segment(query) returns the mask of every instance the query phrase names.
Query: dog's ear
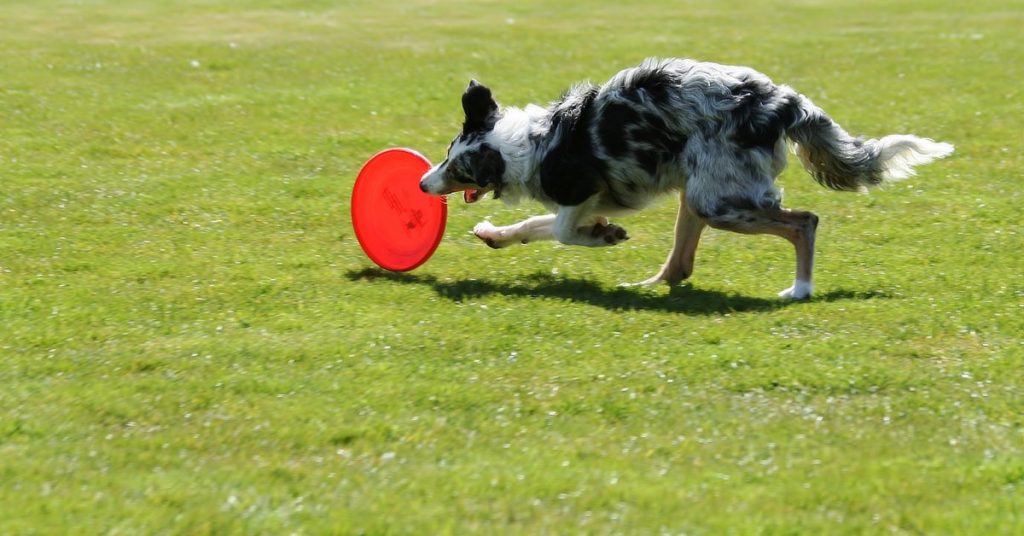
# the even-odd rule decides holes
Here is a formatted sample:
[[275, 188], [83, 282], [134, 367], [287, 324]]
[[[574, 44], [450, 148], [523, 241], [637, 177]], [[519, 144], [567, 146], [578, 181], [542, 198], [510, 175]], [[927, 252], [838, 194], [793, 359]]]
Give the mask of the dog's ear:
[[485, 144], [470, 157], [470, 166], [474, 182], [481, 187], [486, 187], [490, 185], [500, 186], [501, 185], [506, 166], [503, 158], [499, 151]]
[[471, 80], [462, 97], [462, 103], [465, 114], [465, 121], [463, 127], [464, 133], [491, 129], [496, 121], [498, 106], [492, 96], [491, 90], [475, 80]]

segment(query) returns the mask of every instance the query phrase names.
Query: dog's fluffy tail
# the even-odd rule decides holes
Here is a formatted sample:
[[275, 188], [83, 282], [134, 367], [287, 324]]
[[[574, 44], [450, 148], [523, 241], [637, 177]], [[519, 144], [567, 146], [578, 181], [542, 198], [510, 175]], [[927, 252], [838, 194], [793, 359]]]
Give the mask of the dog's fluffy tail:
[[860, 191], [887, 181], [904, 179], [914, 174], [914, 167], [948, 156], [954, 149], [953, 145], [909, 135], [891, 135], [876, 139], [863, 140], [850, 135], [807, 98], [794, 92], [791, 102], [792, 121], [786, 131], [787, 136], [795, 143], [795, 151], [805, 167], [820, 184], [835, 190]]

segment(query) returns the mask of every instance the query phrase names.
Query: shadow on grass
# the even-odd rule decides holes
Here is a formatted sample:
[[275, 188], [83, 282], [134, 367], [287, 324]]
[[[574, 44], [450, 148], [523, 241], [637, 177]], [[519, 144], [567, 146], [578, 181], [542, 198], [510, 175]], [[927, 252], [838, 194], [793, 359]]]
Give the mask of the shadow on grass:
[[[495, 294], [518, 297], [553, 298], [592, 304], [610, 310], [650, 310], [699, 315], [712, 315], [736, 312], [752, 312], [777, 310], [800, 302], [752, 297], [701, 289], [686, 284], [669, 288], [668, 294], [654, 293], [647, 289], [618, 287], [609, 289], [585, 279], [539, 273], [528, 275], [520, 281], [510, 284], [474, 279], [455, 281], [440, 281], [434, 276], [391, 272], [376, 268], [368, 268], [361, 270], [351, 270], [346, 274], [351, 281], [383, 279], [399, 283], [429, 286], [439, 295], [455, 302]], [[887, 298], [892, 297], [882, 292], [865, 292], [836, 290], [825, 294], [815, 296], [812, 301], [825, 302], [852, 299]]]

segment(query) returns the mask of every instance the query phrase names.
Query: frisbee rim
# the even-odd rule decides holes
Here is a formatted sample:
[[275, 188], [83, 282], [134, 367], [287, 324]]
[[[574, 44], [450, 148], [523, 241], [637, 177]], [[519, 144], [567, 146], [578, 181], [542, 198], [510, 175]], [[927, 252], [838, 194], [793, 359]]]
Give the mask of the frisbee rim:
[[[420, 259], [409, 265], [389, 262], [394, 259], [382, 259], [373, 251], [374, 247], [368, 247], [367, 239], [361, 236], [359, 222], [363, 221], [357, 216], [356, 201], [359, 197], [359, 191], [365, 188], [362, 179], [367, 169], [375, 160], [388, 154], [397, 153], [403, 153], [414, 157], [426, 164], [428, 171], [432, 164], [426, 157], [417, 151], [409, 148], [396, 147], [382, 150], [367, 160], [360, 170], [353, 187], [350, 202], [350, 215], [354, 232], [362, 250], [373, 262], [383, 269], [394, 272], [407, 272], [419, 267], [432, 257], [443, 238], [447, 221], [447, 203], [445, 197], [439, 197], [440, 215], [440, 222], [432, 242]], [[385, 244], [382, 249], [388, 249]]]

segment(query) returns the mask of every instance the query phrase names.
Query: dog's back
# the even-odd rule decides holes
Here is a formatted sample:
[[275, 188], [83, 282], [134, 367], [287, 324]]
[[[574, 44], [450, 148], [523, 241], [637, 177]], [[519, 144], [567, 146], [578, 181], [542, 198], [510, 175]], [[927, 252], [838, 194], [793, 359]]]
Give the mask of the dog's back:
[[[649, 60], [636, 67], [622, 71], [601, 86], [586, 84], [575, 86], [551, 107], [551, 127], [540, 171], [543, 193], [559, 205], [575, 205], [600, 192], [604, 199], [601, 205], [609, 209], [641, 209], [657, 195], [671, 189], [686, 189], [687, 179], [706, 153], [686, 150], [695, 138], [716, 139], [719, 145], [734, 145], [739, 149], [766, 149], [770, 157], [793, 115], [786, 98], [796, 93], [773, 85], [767, 77], [751, 69], [675, 59], [671, 60]], [[694, 145], [705, 146], [706, 142], [699, 141]]]
[[771, 184], [786, 165], [786, 137], [792, 138], [804, 165], [821, 184], [837, 190], [857, 190], [909, 174], [913, 166], [950, 153], [952, 147], [911, 136], [891, 136], [876, 140], [860, 140], [849, 135], [804, 96], [750, 68], [678, 59], [648, 60], [636, 67], [621, 71], [600, 87], [587, 84], [575, 86], [551, 107], [551, 131], [540, 172], [544, 193], [560, 205], [575, 205], [601, 192], [605, 208], [642, 209], [656, 195], [672, 189], [687, 190], [698, 212], [710, 216], [724, 197], [759, 207], [778, 205], [779, 195]]

